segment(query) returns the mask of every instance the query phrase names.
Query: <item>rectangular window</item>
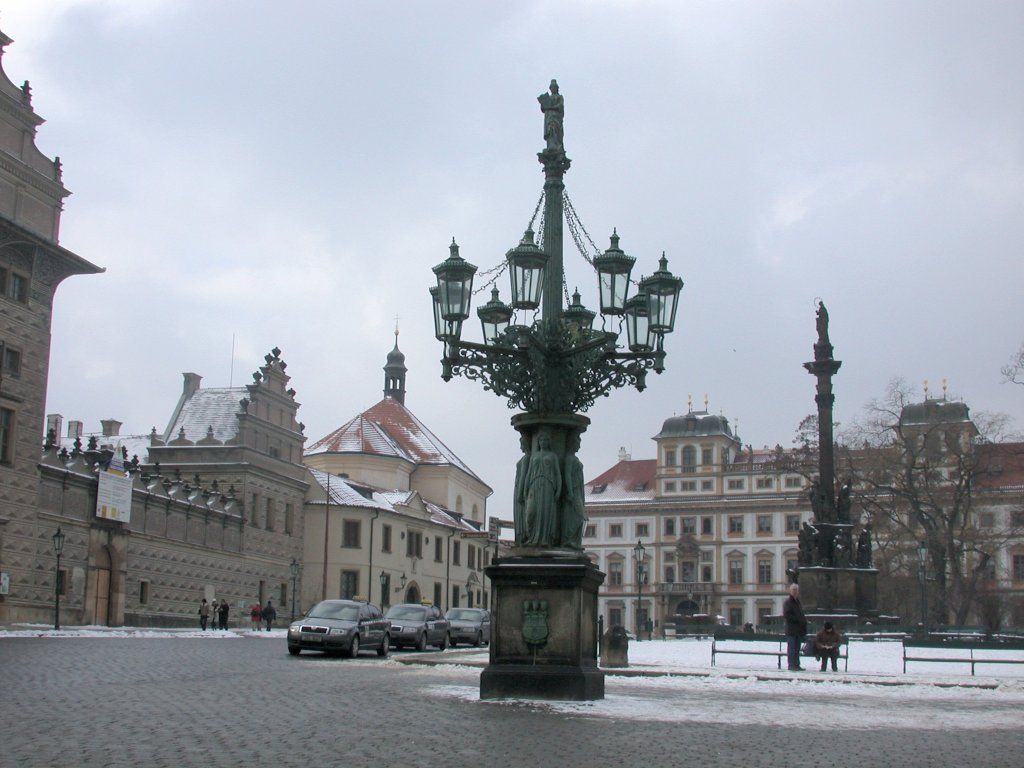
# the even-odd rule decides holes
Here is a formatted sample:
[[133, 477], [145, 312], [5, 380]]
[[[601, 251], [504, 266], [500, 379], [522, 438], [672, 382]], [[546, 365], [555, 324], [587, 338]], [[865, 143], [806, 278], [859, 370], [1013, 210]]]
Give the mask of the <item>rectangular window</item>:
[[342, 547], [347, 548], [359, 548], [361, 545], [361, 521], [357, 520], [343, 520], [343, 526]]
[[713, 578], [713, 567], [710, 565], [703, 565], [701, 568], [701, 581], [707, 583], [712, 582]]
[[802, 478], [798, 476], [788, 476], [785, 480], [785, 487], [788, 489], [797, 489], [802, 487]]
[[675, 449], [669, 449], [665, 451], [665, 466], [675, 466], [677, 462], [676, 453]]
[[979, 527], [988, 528], [994, 527], [995, 517], [993, 512], [981, 512], [979, 518]]
[[735, 559], [729, 562], [729, 583], [732, 585], [743, 585], [743, 560]]
[[758, 606], [758, 623], [762, 625], [767, 624], [772, 615], [772, 608], [769, 606]]
[[743, 479], [732, 478], [727, 481], [727, 490], [743, 490], [745, 486], [745, 483]]
[[701, 491], [713, 491], [714, 487], [714, 481], [710, 480], [701, 480]]
[[452, 546], [452, 565], [461, 565], [461, 543], [458, 541], [453, 541]]
[[622, 524], [610, 524], [609, 527], [609, 538], [622, 538]]
[[251, 524], [255, 527], [259, 527], [259, 496], [257, 493], [253, 493], [251, 497]]
[[696, 533], [696, 518], [694, 517], [689, 516], [681, 518], [681, 533], [684, 535]]
[[696, 490], [697, 486], [696, 481], [680, 481], [679, 486], [681, 492], [691, 492]]
[[700, 559], [702, 563], [709, 563], [713, 561], [713, 550], [702, 550], [700, 553]]
[[358, 594], [359, 586], [359, 572], [354, 570], [343, 570], [341, 574], [340, 595], [341, 599], [352, 599]]
[[713, 452], [714, 454], [713, 448], [708, 447], [704, 447], [701, 451], [701, 463], [706, 466], [713, 465]]
[[743, 516], [729, 516], [728, 521], [728, 531], [730, 535], [738, 535], [743, 533]]
[[9, 464], [13, 463], [14, 453], [14, 438], [15, 416], [14, 411], [6, 408], [0, 408], [0, 463]]
[[472, 570], [477, 570], [476, 559], [476, 548], [472, 545], [467, 545], [467, 566]]
[[437, 536], [435, 536], [435, 547], [434, 558], [436, 562], [443, 562], [443, 548], [444, 540]]
[[757, 515], [757, 532], [762, 535], [767, 534], [771, 534], [773, 529], [772, 520], [772, 515]]
[[3, 374], [18, 377], [21, 371], [21, 351], [5, 344], [0, 343], [0, 350], [2, 350], [2, 360], [0, 360], [0, 365], [2, 365]]
[[608, 617], [608, 623], [610, 627], [622, 626], [623, 612], [621, 608], [609, 608]]
[[267, 497], [266, 502], [265, 518], [266, 520], [266, 530], [271, 531], [275, 531], [275, 518], [273, 500]]
[[384, 577], [383, 584], [381, 588], [380, 603], [381, 608], [386, 609], [390, 604], [390, 597], [392, 589], [391, 584], [391, 575], [388, 573], [384, 573]]
[[139, 584], [139, 605], [146, 605], [149, 600], [149, 581], [141, 580]]
[[596, 525], [588, 524], [585, 529], [584, 536], [586, 538], [596, 538]]
[[282, 608], [288, 605], [288, 587], [286, 582], [282, 582], [280, 586], [279, 597], [279, 604]]
[[1024, 581], [1024, 555], [1014, 555], [1012, 563], [1013, 573], [1013, 581]]
[[293, 505], [290, 503], [285, 503], [285, 533], [290, 535], [294, 533], [294, 516]]
[[670, 583], [675, 583], [675, 565], [666, 565], [664, 571], [664, 576], [665, 582]]
[[1024, 526], [1024, 511], [1011, 511], [1011, 525], [1014, 527], [1019, 527]]
[[60, 569], [57, 573], [57, 581], [56, 592], [62, 596], [67, 596], [67, 587], [68, 581], [66, 569]]
[[791, 514], [786, 516], [786, 533], [799, 533], [801, 526], [800, 514]]
[[389, 525], [382, 525], [382, 536], [381, 551], [385, 553], [390, 553], [392, 549], [392, 527]]
[[732, 626], [741, 626], [744, 622], [744, 613], [742, 607], [729, 607], [729, 621]]
[[676, 481], [664, 481], [664, 493], [676, 493]]
[[649, 537], [649, 525], [646, 523], [637, 523], [635, 527], [635, 535], [639, 538], [645, 538]]
[[756, 479], [756, 485], [757, 489], [770, 489], [774, 487], [774, 478], [770, 477], [760, 477]]
[[711, 517], [702, 517], [702, 535], [713, 535], [713, 521]]
[[440, 607], [442, 602], [442, 584], [439, 582], [434, 582], [433, 591], [433, 595], [434, 605]]
[[772, 582], [772, 564], [770, 559], [763, 558], [758, 560], [758, 584], [763, 585], [770, 585]]
[[[422, 532], [413, 531], [407, 529], [406, 539], [407, 545], [407, 557], [414, 558], [422, 558], [422, 549], [423, 537]], [[435, 538], [435, 542], [439, 540]]]
[[669, 517], [664, 519], [664, 534], [667, 536], [675, 536], [675, 523], [676, 521], [674, 517]]
[[452, 588], [451, 603], [451, 607], [456, 608], [460, 606], [460, 587], [457, 585], [453, 585]]
[[15, 272], [8, 272], [6, 282], [5, 291], [5, 295], [12, 300], [24, 303], [27, 301], [28, 291], [28, 282], [27, 278], [20, 274]]
[[623, 565], [621, 561], [613, 561], [608, 564], [609, 572], [609, 584], [612, 586], [621, 586], [623, 582]]

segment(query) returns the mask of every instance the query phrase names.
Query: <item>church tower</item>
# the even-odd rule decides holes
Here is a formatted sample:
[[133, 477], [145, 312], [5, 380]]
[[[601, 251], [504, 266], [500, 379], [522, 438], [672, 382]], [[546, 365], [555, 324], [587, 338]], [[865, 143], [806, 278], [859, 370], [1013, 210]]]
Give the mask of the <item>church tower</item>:
[[407, 369], [405, 365], [405, 357], [398, 347], [398, 338], [399, 332], [396, 327], [395, 334], [395, 345], [392, 351], [388, 354], [386, 364], [384, 368], [385, 376], [384, 397], [390, 397], [404, 406], [406, 388], [405, 385]]

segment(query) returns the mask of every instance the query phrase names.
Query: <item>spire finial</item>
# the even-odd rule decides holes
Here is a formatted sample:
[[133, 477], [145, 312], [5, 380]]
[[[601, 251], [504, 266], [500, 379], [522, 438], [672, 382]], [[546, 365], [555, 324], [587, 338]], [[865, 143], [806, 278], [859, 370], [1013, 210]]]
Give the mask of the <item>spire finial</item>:
[[708, 393], [704, 393], [704, 410], [707, 411], [709, 403], [709, 398]]
[[947, 398], [947, 379], [944, 377], [942, 380], [942, 384], [943, 398], [944, 402]]
[[924, 390], [924, 396], [925, 400], [927, 400], [929, 395], [929, 383], [927, 379], [925, 379], [923, 384]]
[[692, 413], [693, 408], [692, 407], [692, 394], [688, 394], [688, 413]]

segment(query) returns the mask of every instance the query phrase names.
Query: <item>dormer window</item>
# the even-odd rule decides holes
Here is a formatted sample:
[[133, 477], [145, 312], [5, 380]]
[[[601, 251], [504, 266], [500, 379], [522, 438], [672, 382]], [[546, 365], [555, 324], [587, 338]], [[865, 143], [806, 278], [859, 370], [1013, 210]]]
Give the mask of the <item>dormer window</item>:
[[604, 492], [607, 487], [606, 483], [597, 484], [595, 483], [592, 487], [592, 494], [600, 494]]
[[639, 482], [634, 485], [632, 490], [637, 491], [646, 491], [648, 483], [644, 482]]

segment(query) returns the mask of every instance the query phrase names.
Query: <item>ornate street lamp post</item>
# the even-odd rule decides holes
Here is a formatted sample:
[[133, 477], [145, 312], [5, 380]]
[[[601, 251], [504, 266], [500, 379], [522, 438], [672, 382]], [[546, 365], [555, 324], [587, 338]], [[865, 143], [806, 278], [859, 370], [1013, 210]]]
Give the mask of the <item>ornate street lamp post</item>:
[[919, 543], [917, 551], [919, 564], [918, 574], [920, 589], [920, 605], [921, 625], [923, 630], [927, 635], [928, 626], [926, 582], [927, 574], [927, 563], [928, 547], [925, 541], [921, 540]]
[[[545, 149], [537, 154], [544, 171], [543, 214], [538, 230], [533, 230], [541, 202], [518, 244], [507, 252], [504, 262], [478, 275], [489, 278], [474, 291], [478, 268], [461, 257], [454, 239], [447, 259], [433, 268], [437, 285], [431, 288], [435, 337], [443, 343], [442, 379], [458, 375], [477, 380], [521, 411], [512, 417], [524, 455], [517, 464], [514, 497], [515, 545], [509, 557], [496, 559], [487, 571], [493, 589], [491, 662], [480, 678], [483, 698], [511, 696], [563, 699], [603, 698], [604, 678], [596, 666], [597, 590], [605, 576], [581, 553], [585, 525], [583, 468], [576, 455], [589, 420], [580, 414], [615, 389], [629, 384], [643, 391], [648, 370], [664, 371], [664, 337], [673, 330], [682, 280], [670, 273], [664, 255], [652, 276], [635, 281], [630, 278], [635, 259], [620, 248], [618, 233], [613, 232], [609, 249], [598, 253], [566, 194], [563, 179], [571, 164], [563, 145], [564, 101], [554, 80], [548, 92], [538, 97], [544, 117]], [[563, 268], [563, 221], [596, 278], [601, 326], [594, 328], [597, 313], [584, 307], [577, 290], [570, 303]], [[472, 293], [492, 287], [505, 270], [509, 272], [511, 301], [502, 303], [497, 286], [479, 312], [484, 342], [462, 340], [463, 323], [469, 318]], [[625, 325], [625, 344], [618, 340]], [[560, 616], [557, 626], [548, 620]]]
[[54, 626], [55, 630], [60, 630], [60, 598], [63, 585], [62, 581], [60, 566], [60, 562], [65, 539], [65, 534], [63, 534], [59, 526], [52, 538], [53, 546], [56, 557], [55, 586], [55, 603]]
[[644, 569], [644, 564], [645, 548], [639, 539], [633, 550], [636, 568], [637, 598], [635, 612], [635, 620], [636, 636], [637, 642], [641, 642], [641, 635], [643, 627], [641, 617], [642, 593]]
[[390, 577], [386, 572], [382, 570], [379, 577], [381, 600], [381, 607], [386, 608], [389, 604], [389, 599], [388, 590], [390, 581]]
[[301, 566], [297, 559], [293, 558], [290, 564], [290, 571], [292, 584], [291, 597], [291, 621], [295, 621], [296, 605], [296, 586], [297, 578], [300, 572]]

